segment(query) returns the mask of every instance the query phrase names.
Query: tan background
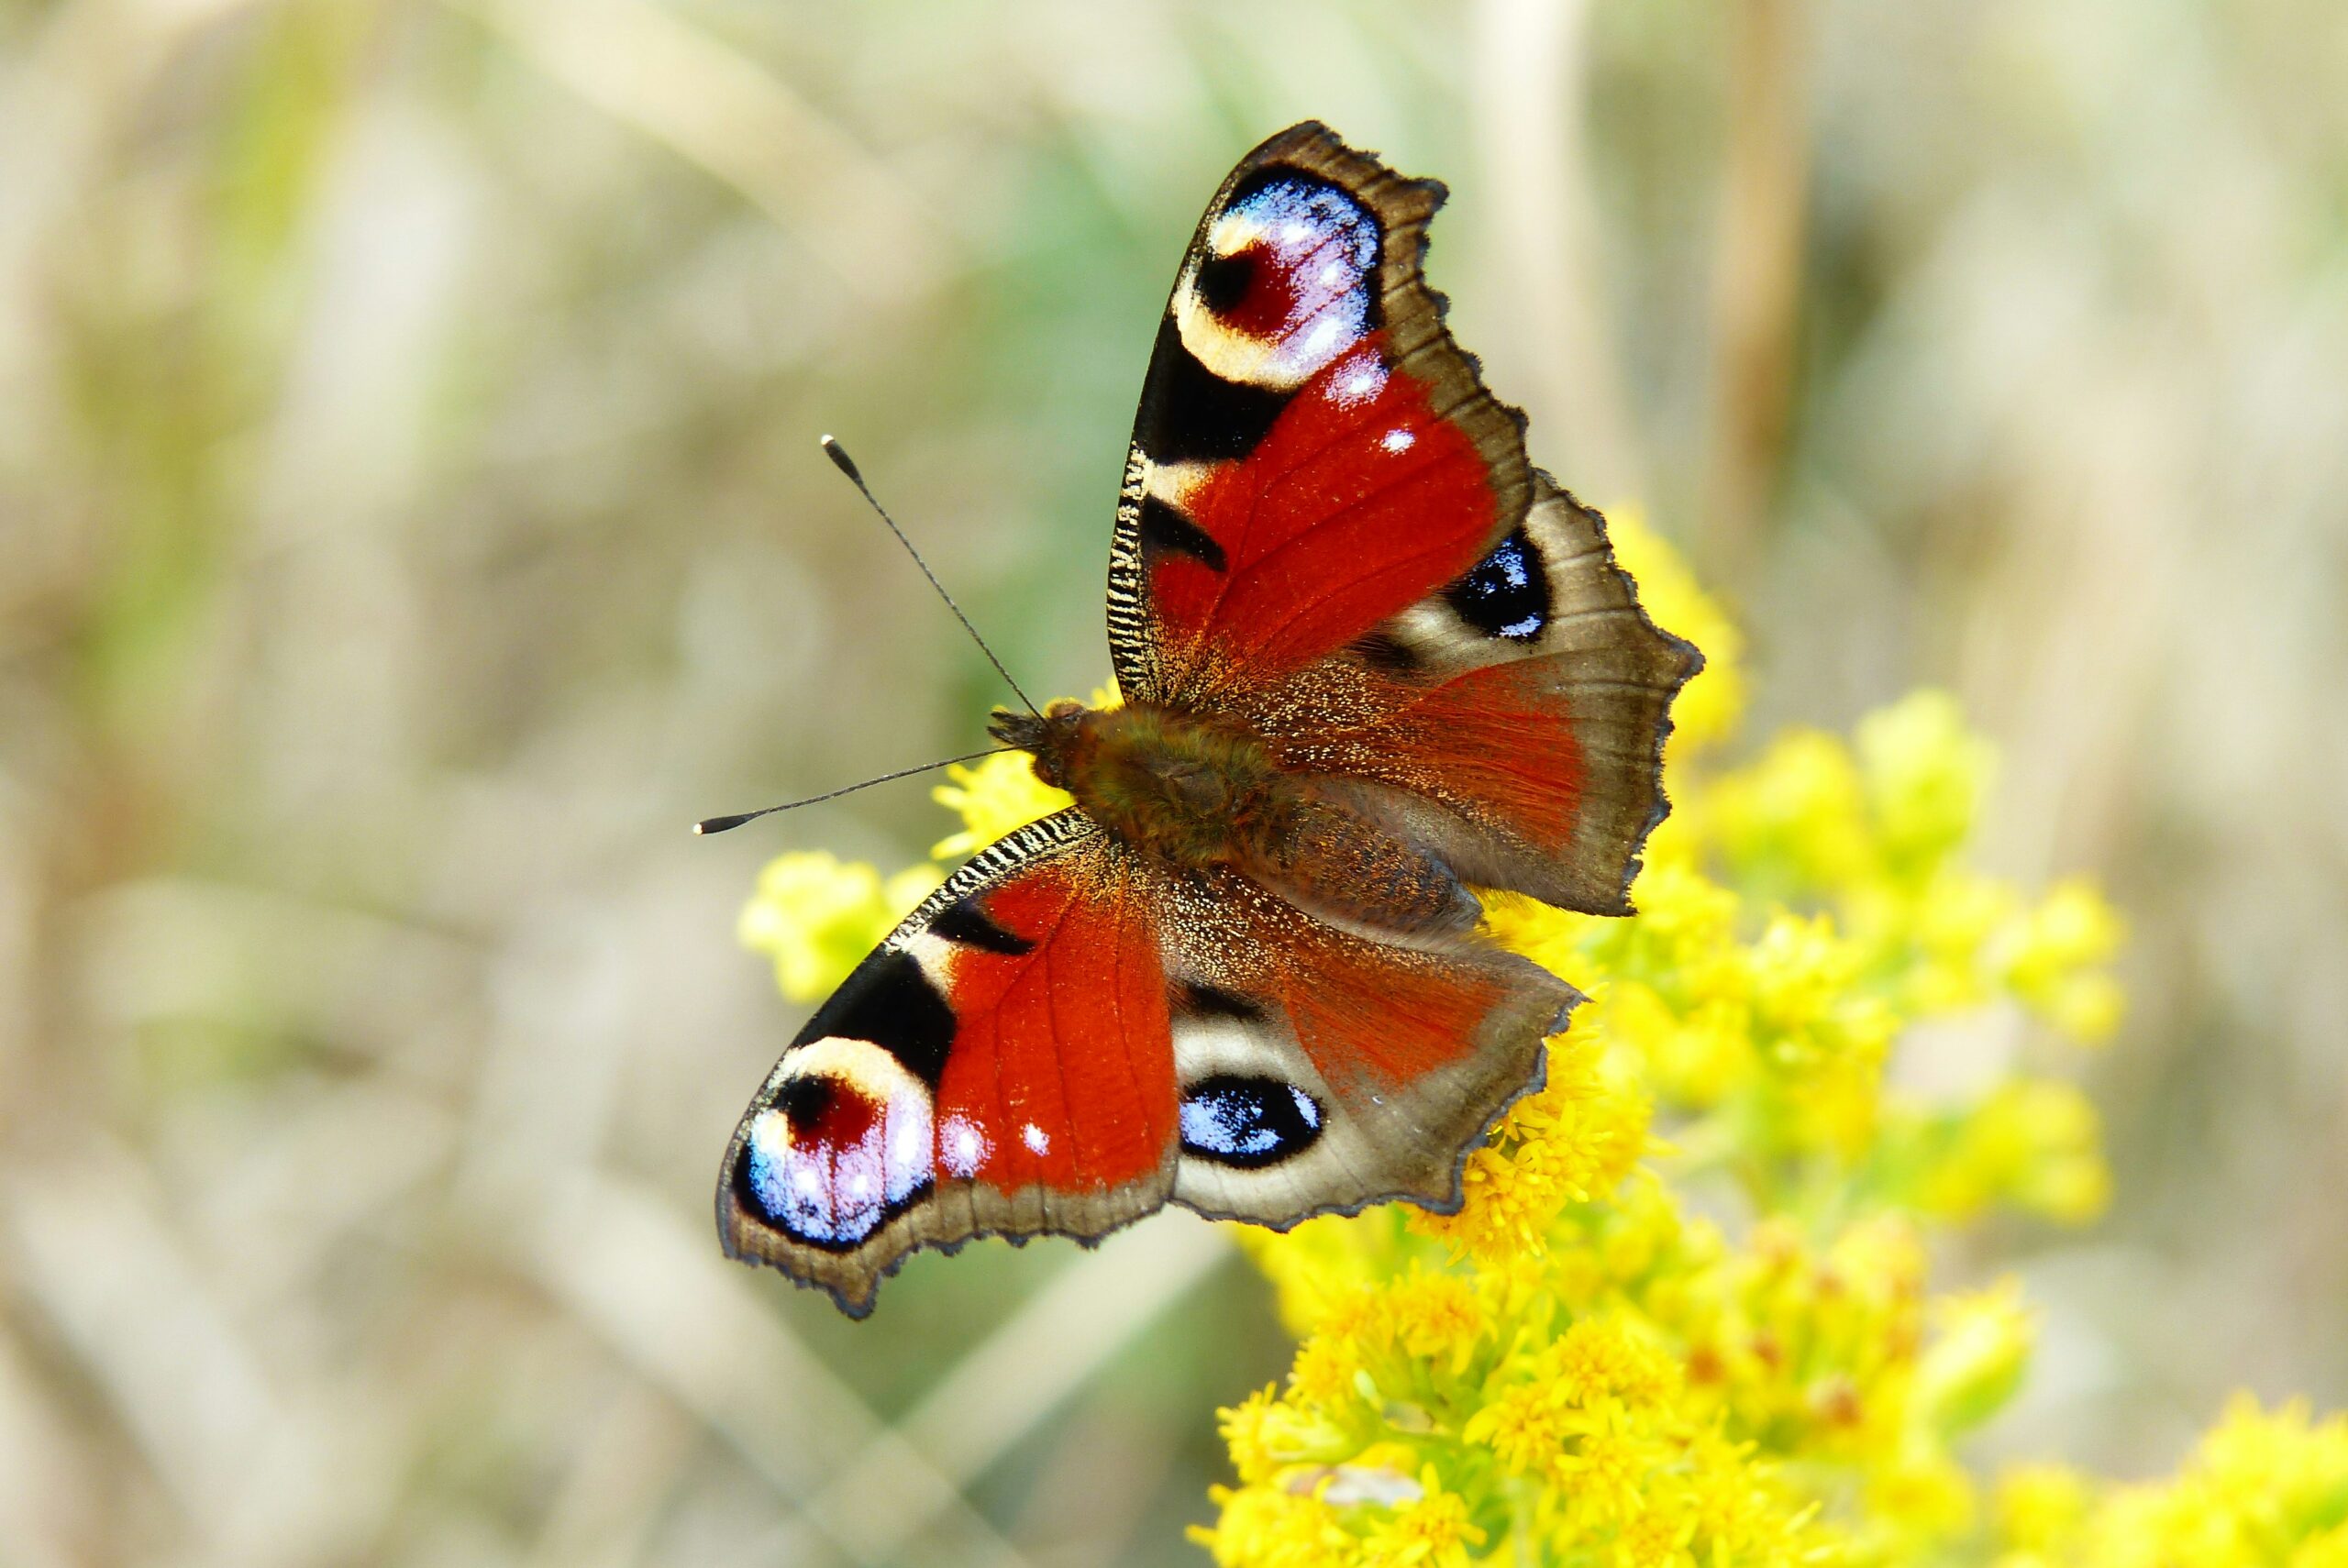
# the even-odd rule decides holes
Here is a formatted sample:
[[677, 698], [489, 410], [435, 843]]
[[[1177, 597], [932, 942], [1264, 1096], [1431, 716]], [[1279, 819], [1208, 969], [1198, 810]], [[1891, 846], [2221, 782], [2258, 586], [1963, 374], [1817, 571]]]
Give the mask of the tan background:
[[814, 446], [836, 430], [1033, 690], [1082, 692], [1103, 678], [1100, 574], [1133, 393], [1180, 245], [1231, 160], [1306, 114], [1453, 185], [1433, 268], [1498, 390], [1533, 412], [1534, 455], [1598, 502], [1642, 505], [1741, 607], [1755, 635], [1762, 727], [1843, 723], [1917, 682], [1952, 685], [2009, 756], [1985, 858], [2023, 878], [2091, 870], [2132, 916], [2132, 1022], [2091, 1084], [2111, 1126], [2120, 1198], [2092, 1232], [2000, 1231], [1949, 1258], [1952, 1279], [2021, 1260], [2048, 1316], [2034, 1391], [1981, 1445], [2141, 1474], [2168, 1464], [2233, 1386], [2348, 1404], [2348, 14], [2333, 0], [1568, 0], [821, 4], [772, 0], [0, 0], [0, 1560], [14, 1564], [1179, 1562], [1219, 1462], [1210, 1413], [1284, 1364], [1260, 1287], [1202, 1226], [1166, 1219], [1087, 1260], [1059, 1242], [915, 1263], [868, 1325], [716, 1259], [706, 1188], [738, 1106], [796, 1021], [730, 928], [759, 859], [784, 845], [908, 862], [945, 826], [914, 782], [700, 844], [685, 823], [974, 745], [991, 678]]

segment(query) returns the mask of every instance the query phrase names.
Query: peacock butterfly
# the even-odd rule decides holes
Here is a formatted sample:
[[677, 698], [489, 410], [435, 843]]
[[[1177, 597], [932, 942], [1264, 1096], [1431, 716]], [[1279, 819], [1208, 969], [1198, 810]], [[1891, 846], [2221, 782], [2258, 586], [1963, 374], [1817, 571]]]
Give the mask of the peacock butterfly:
[[1659, 762], [1669, 703], [1701, 656], [1649, 622], [1610, 551], [1601, 518], [1527, 463], [1520, 414], [1490, 397], [1421, 276], [1424, 228], [1444, 196], [1306, 122], [1270, 138], [1240, 160], [1208, 207], [1184, 257], [1149, 362], [1111, 540], [1106, 619], [1123, 707], [994, 712], [990, 730], [1076, 801], [978, 853], [900, 925], [812, 1018], [766, 1079], [727, 1148], [715, 1202], [725, 1250], [828, 1290], [849, 1315], [869, 1313], [880, 1279], [915, 1248], [1050, 1232], [1091, 1241], [1166, 1204], [1277, 1227], [1395, 1198], [1456, 1209], [1465, 1158], [1504, 1105], [1533, 1084], [1578, 993], [1544, 969], [1479, 937], [1477, 888], [1509, 889], [1569, 910], [1622, 915], [1642, 842], [1666, 813]]

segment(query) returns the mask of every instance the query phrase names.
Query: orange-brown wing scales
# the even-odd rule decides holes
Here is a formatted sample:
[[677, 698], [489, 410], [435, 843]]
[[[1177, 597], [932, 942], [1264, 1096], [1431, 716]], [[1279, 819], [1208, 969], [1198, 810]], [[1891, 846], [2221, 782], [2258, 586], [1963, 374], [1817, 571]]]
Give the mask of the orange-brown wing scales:
[[1149, 873], [1072, 810], [1019, 830], [973, 860], [900, 926], [817, 1013], [780, 1061], [737, 1128], [719, 1182], [718, 1225], [731, 1255], [776, 1265], [803, 1283], [824, 1286], [854, 1316], [869, 1310], [880, 1279], [918, 1246], [952, 1247], [978, 1233], [1099, 1235], [1162, 1205], [1171, 1187], [1179, 1116], [1163, 963]]
[[1623, 914], [1642, 842], [1667, 810], [1660, 777], [1669, 701], [1702, 661], [1694, 647], [1657, 629], [1643, 613], [1632, 580], [1614, 565], [1600, 517], [1536, 472], [1534, 503], [1523, 523], [1468, 573], [1396, 614], [1346, 651], [1245, 696], [1245, 716], [1274, 741], [1284, 766], [1337, 777], [1373, 817], [1438, 855], [1468, 882], [1527, 892], [1558, 906]]
[[1315, 1213], [1355, 1210], [1371, 1202], [1402, 1198], [1442, 1209], [1457, 1205], [1461, 1164], [1481, 1132], [1513, 1097], [1537, 1083], [1544, 1038], [1562, 1028], [1577, 992], [1516, 955], [1474, 945], [1423, 952], [1368, 940], [1313, 920], [1229, 876], [1213, 876], [1178, 900], [1168, 956], [1177, 977], [1172, 1028], [1184, 1125], [1174, 1198], [1204, 1213], [1285, 1226]]

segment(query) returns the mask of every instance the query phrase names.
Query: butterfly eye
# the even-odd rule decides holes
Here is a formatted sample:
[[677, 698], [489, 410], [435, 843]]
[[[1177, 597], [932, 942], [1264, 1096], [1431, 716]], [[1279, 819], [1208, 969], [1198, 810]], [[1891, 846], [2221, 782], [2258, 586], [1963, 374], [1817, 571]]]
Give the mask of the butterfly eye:
[[1186, 1094], [1179, 1113], [1183, 1151], [1221, 1163], [1244, 1167], [1259, 1167], [1290, 1158], [1311, 1145], [1320, 1135], [1324, 1119], [1320, 1105], [1301, 1088], [1279, 1079], [1218, 1074], [1195, 1084]]

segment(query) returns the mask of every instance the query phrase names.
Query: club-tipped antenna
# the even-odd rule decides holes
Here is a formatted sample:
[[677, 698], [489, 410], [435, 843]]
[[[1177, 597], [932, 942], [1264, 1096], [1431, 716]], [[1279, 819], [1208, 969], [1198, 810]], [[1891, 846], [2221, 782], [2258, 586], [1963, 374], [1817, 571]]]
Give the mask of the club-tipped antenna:
[[828, 792], [748, 812], [714, 817], [695, 823], [691, 831], [696, 835], [705, 836], [730, 831], [759, 817], [828, 801], [880, 784], [961, 763], [967, 763], [1017, 748], [1001, 746], [892, 772]]
[[921, 569], [924, 576], [1021, 701], [1032, 714], [1039, 712], [936, 576], [903, 531], [880, 503], [852, 458], [833, 436], [825, 433], [819, 441], [826, 456], [855, 486]]

